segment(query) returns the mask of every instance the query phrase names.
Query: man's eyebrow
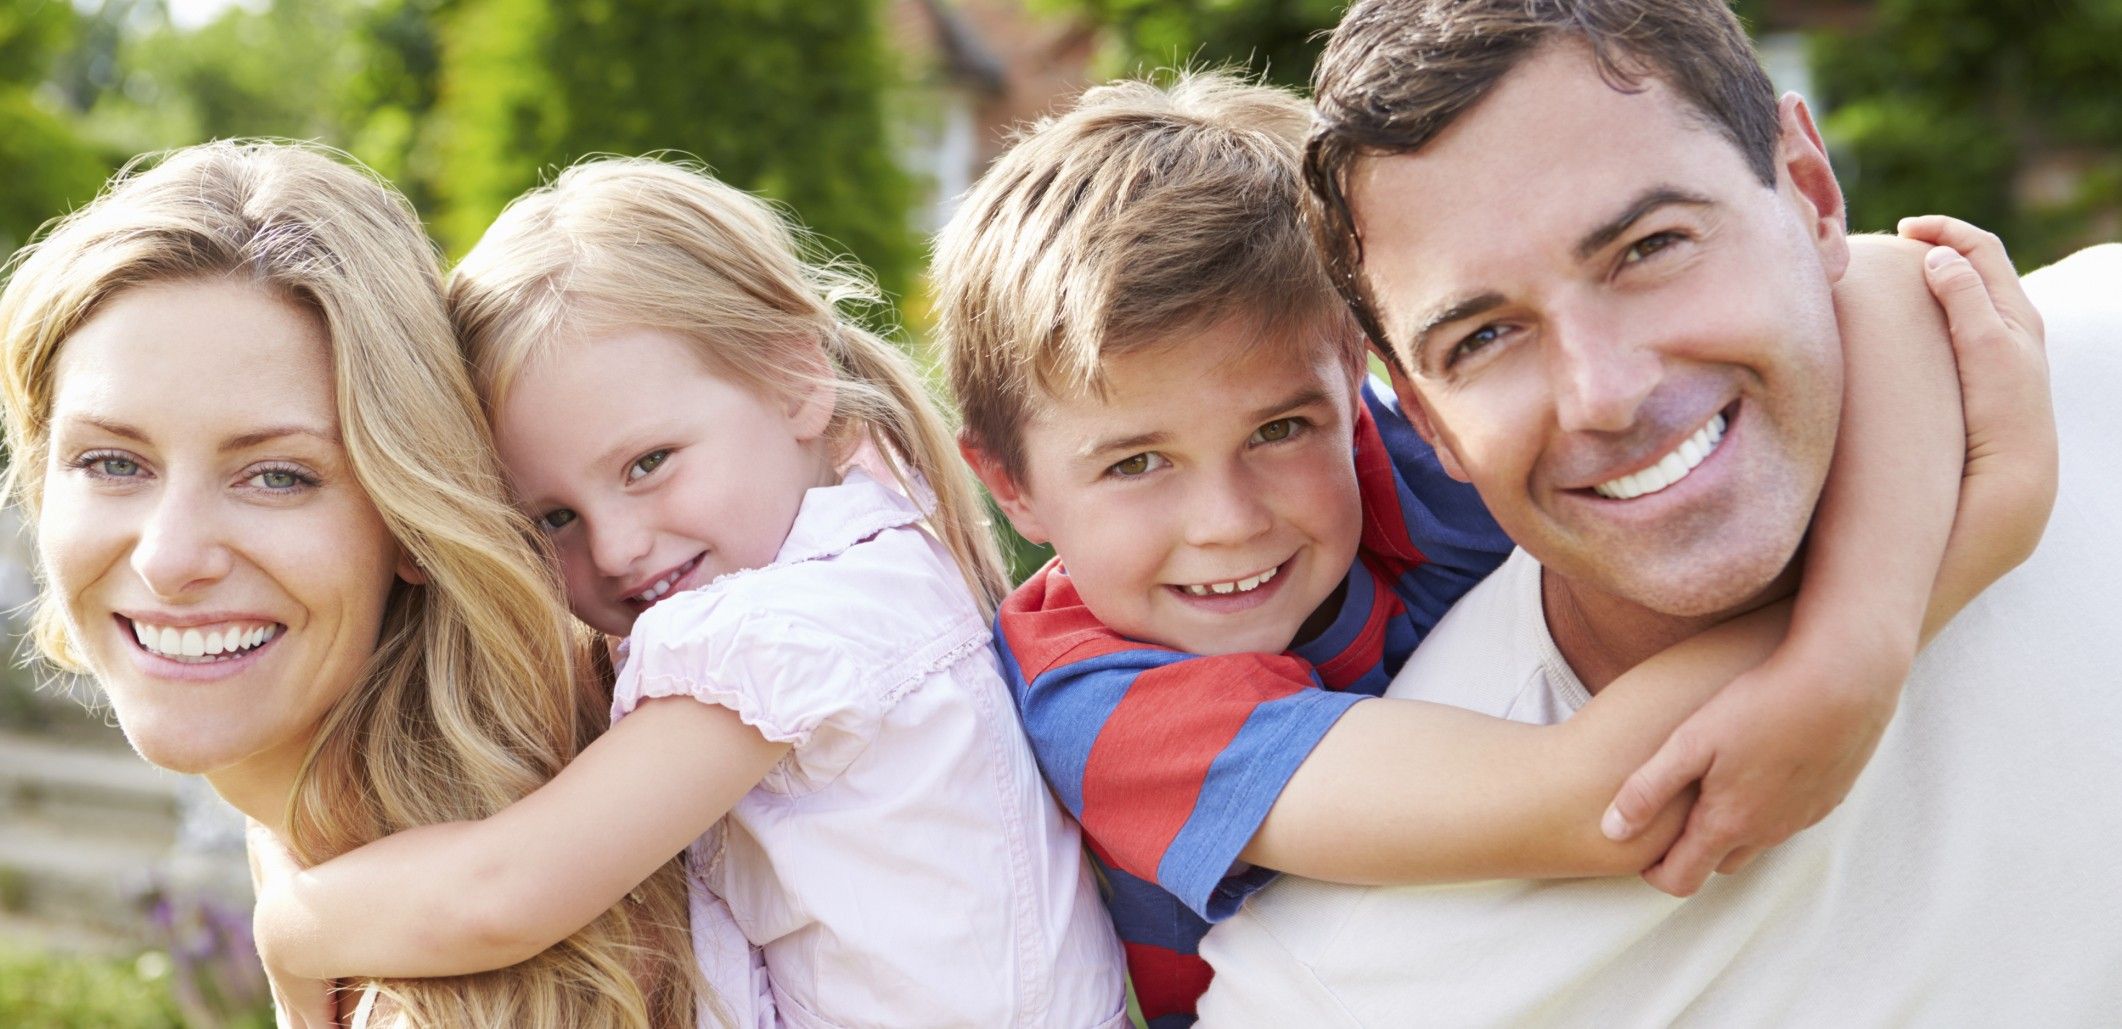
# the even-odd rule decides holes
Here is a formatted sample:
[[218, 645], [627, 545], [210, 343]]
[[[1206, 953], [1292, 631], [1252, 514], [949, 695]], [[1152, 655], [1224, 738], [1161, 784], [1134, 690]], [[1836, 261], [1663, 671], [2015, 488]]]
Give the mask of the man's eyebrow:
[[1616, 240], [1637, 221], [1656, 210], [1669, 205], [1710, 206], [1715, 202], [1709, 197], [1668, 185], [1656, 185], [1648, 188], [1638, 195], [1621, 213], [1589, 231], [1577, 243], [1573, 251], [1580, 261], [1589, 259]]
[[1489, 291], [1449, 302], [1434, 309], [1419, 320], [1409, 337], [1411, 341], [1411, 366], [1418, 369], [1426, 366], [1425, 357], [1435, 331], [1442, 326], [1481, 314], [1503, 305], [1507, 300], [1500, 292]]

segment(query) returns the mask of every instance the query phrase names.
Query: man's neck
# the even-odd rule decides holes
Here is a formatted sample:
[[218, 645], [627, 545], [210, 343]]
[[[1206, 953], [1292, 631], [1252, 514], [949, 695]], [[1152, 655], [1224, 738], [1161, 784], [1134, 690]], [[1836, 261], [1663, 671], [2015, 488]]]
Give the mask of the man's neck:
[[1797, 585], [1797, 560], [1756, 597], [1729, 611], [1697, 616], [1674, 615], [1648, 608], [1626, 599], [1591, 588], [1542, 568], [1541, 591], [1545, 620], [1557, 650], [1589, 692], [1595, 694], [1626, 671], [1650, 657], [1730, 617], [1792, 592]]

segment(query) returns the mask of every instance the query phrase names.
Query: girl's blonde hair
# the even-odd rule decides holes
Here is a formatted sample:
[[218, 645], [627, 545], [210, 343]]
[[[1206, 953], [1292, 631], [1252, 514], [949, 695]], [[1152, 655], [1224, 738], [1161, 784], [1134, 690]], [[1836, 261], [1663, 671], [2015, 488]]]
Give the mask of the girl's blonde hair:
[[878, 303], [868, 279], [835, 262], [805, 260], [806, 237], [766, 202], [686, 167], [642, 158], [598, 158], [570, 167], [558, 179], [515, 200], [455, 270], [448, 291], [450, 310], [490, 411], [497, 410], [515, 377], [539, 355], [564, 342], [627, 329], [655, 329], [688, 340], [708, 368], [768, 397], [792, 399], [827, 383], [836, 393], [827, 439], [842, 460], [866, 442], [886, 457], [902, 487], [917, 497], [922, 479], [937, 499], [928, 524], [956, 558], [982, 608], [990, 613], [1009, 585], [978, 492], [957, 453], [954, 437], [908, 356], [852, 319], [848, 310]]
[[[354, 476], [428, 582], [394, 586], [368, 669], [325, 716], [291, 793], [288, 845], [305, 862], [320, 861], [406, 827], [491, 816], [552, 777], [609, 719], [570, 633], [556, 578], [534, 547], [529, 526], [507, 501], [489, 436], [444, 313], [437, 259], [413, 212], [392, 188], [319, 147], [218, 141], [127, 166], [96, 202], [68, 217], [17, 256], [0, 302], [0, 377], [12, 496], [37, 518], [48, 456], [54, 361], [70, 334], [112, 297], [144, 284], [235, 276], [316, 312], [330, 337], [341, 435]], [[675, 862], [590, 925], [529, 961], [478, 976], [379, 983], [387, 1007], [402, 1024], [464, 1026], [690, 1026], [697, 979], [687, 935], [684, 870]], [[58, 598], [46, 595], [35, 616], [35, 640], [64, 669], [84, 668]]]

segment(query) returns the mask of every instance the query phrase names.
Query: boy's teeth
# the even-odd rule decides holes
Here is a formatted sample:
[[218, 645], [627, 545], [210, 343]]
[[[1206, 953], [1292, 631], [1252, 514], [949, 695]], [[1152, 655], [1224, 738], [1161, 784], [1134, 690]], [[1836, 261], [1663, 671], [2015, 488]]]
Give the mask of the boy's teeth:
[[1726, 420], [1720, 412], [1694, 434], [1665, 455], [1656, 463], [1639, 471], [1596, 485], [1593, 491], [1604, 497], [1625, 500], [1660, 491], [1682, 480], [1716, 448], [1726, 428]]
[[1272, 579], [1276, 573], [1276, 568], [1272, 568], [1255, 576], [1239, 580], [1208, 584], [1194, 584], [1183, 587], [1190, 594], [1200, 596], [1217, 595], [1248, 592]]
[[194, 662], [200, 662], [256, 648], [274, 637], [279, 629], [276, 625], [254, 626], [229, 625], [220, 627], [179, 629], [171, 627], [159, 627], [135, 621], [132, 626], [136, 641], [145, 649], [160, 656]]

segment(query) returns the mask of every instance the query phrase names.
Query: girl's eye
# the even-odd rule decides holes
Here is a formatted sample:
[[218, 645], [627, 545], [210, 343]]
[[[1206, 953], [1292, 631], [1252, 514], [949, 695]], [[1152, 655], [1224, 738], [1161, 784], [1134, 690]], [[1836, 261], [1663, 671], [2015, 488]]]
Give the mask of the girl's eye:
[[1301, 427], [1301, 419], [1289, 417], [1273, 420], [1257, 428], [1250, 441], [1256, 443], [1266, 443], [1279, 442], [1297, 435]]
[[1108, 474], [1120, 478], [1129, 478], [1142, 476], [1157, 467], [1161, 459], [1153, 452], [1143, 452], [1118, 462], [1108, 468]]
[[536, 519], [537, 527], [546, 532], [554, 532], [573, 522], [576, 518], [576, 514], [571, 510], [562, 508], [550, 511]]
[[1623, 258], [1624, 264], [1638, 263], [1670, 247], [1682, 239], [1681, 233], [1666, 231], [1647, 236], [1631, 245], [1625, 253]]
[[626, 481], [631, 482], [637, 481], [653, 472], [668, 459], [671, 452], [669, 449], [658, 449], [639, 458], [629, 467]]

